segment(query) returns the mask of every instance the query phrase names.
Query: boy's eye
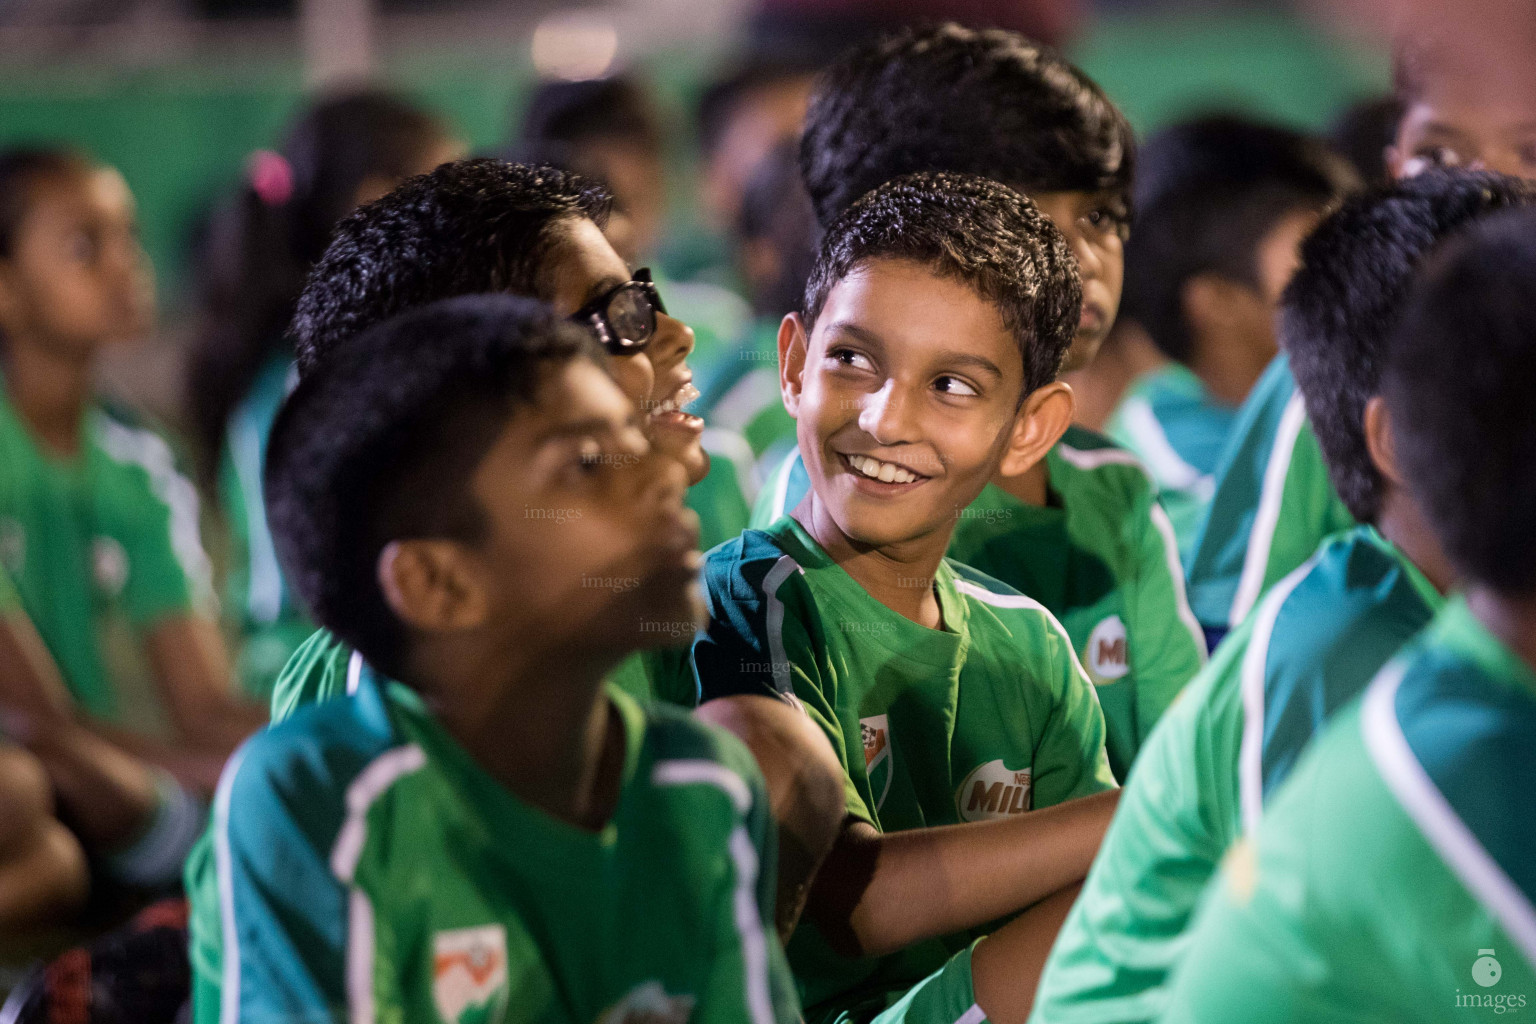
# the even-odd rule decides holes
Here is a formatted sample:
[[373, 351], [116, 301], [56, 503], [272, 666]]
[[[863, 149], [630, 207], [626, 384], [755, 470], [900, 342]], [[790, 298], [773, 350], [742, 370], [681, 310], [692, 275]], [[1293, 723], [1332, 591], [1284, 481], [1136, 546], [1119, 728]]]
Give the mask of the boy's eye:
[[971, 385], [959, 377], [946, 375], [938, 378], [935, 382], [934, 387], [942, 393], [958, 396], [976, 396], [980, 393]]
[[864, 354], [851, 349], [839, 348], [828, 353], [828, 357], [839, 366], [854, 369], [870, 371], [874, 369], [872, 361]]
[[1100, 235], [1115, 234], [1123, 239], [1128, 232], [1129, 220], [1127, 213], [1122, 206], [1105, 205], [1092, 210], [1083, 218], [1090, 230]]

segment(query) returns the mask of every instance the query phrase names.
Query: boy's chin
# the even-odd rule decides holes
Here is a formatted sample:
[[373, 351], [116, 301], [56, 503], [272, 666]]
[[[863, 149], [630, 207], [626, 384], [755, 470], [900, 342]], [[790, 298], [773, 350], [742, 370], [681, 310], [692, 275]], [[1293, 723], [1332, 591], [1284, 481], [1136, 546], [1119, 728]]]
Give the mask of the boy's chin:
[[864, 501], [852, 501], [837, 507], [828, 508], [833, 520], [844, 535], [855, 545], [875, 548], [895, 546], [933, 535], [935, 531], [947, 528], [953, 521], [952, 517], [931, 515], [916, 509], [903, 509], [889, 504], [874, 504]]
[[689, 583], [685, 588], [667, 587], [664, 592], [659, 588], [650, 590], [641, 612], [635, 618], [634, 648], [640, 650], [675, 647], [686, 645], [707, 622], [707, 614], [698, 583]]

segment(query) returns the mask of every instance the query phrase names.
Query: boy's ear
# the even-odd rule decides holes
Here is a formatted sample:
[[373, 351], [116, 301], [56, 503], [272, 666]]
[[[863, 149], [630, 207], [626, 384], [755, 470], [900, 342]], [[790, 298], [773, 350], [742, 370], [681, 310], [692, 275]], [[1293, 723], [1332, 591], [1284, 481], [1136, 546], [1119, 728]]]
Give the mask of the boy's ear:
[[999, 473], [1004, 476], [1020, 476], [1039, 462], [1060, 439], [1070, 425], [1075, 412], [1075, 399], [1069, 384], [1055, 380], [1027, 396], [1017, 415], [999, 466]]
[[1383, 398], [1378, 395], [1369, 399], [1366, 405], [1363, 419], [1364, 435], [1371, 460], [1378, 472], [1395, 487], [1400, 488], [1404, 485], [1404, 479], [1397, 461], [1390, 412]]
[[490, 599], [477, 571], [467, 558], [463, 547], [453, 541], [433, 539], [392, 540], [381, 552], [377, 566], [378, 581], [389, 607], [408, 625], [423, 632], [438, 633], [472, 629], [484, 623], [489, 613]]
[[807, 333], [799, 314], [793, 312], [786, 315], [781, 323], [777, 340], [782, 401], [791, 418], [797, 418], [798, 406], [802, 390], [803, 378], [809, 343]]

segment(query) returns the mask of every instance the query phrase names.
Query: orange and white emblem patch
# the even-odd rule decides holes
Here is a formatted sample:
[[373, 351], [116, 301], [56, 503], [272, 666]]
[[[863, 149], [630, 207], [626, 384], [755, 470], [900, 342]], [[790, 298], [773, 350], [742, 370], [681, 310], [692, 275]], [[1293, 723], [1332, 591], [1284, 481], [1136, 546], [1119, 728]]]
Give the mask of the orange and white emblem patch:
[[498, 1019], [507, 999], [508, 970], [505, 928], [499, 924], [438, 932], [433, 938], [433, 998], [442, 1020], [451, 1024], [467, 1024], [471, 1020]]

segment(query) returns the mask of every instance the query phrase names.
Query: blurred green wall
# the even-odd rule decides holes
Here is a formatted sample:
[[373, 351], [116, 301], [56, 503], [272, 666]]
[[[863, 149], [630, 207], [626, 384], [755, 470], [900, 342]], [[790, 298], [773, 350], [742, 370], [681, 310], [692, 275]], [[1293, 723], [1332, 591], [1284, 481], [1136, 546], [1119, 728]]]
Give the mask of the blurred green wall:
[[[173, 303], [186, 279], [186, 244], [193, 221], [237, 179], [249, 151], [272, 143], [300, 100], [301, 78], [297, 64], [274, 67], [173, 68], [112, 75], [68, 68], [23, 77], [0, 75], [0, 143], [68, 141], [123, 170], [139, 199], [145, 241], [159, 272], [163, 291]], [[1386, 66], [1381, 54], [1342, 46], [1281, 15], [1186, 15], [1101, 18], [1071, 52], [1144, 131], [1181, 114], [1218, 107], [1263, 113], [1301, 125], [1320, 126], [1343, 103], [1386, 87]], [[421, 55], [385, 67], [383, 79], [448, 115], [477, 149], [502, 145], [530, 81], [523, 43], [496, 50]], [[664, 102], [681, 118], [709, 67], [698, 55], [670, 54], [649, 62]]]

